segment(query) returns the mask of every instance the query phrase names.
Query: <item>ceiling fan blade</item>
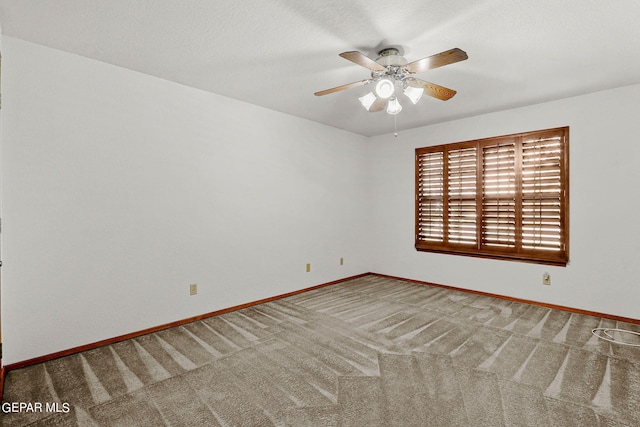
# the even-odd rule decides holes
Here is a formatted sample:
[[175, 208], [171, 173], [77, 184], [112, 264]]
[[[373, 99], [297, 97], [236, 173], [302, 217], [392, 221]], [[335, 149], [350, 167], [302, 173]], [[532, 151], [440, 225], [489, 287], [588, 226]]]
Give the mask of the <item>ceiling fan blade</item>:
[[410, 85], [424, 88], [425, 94], [432, 97], [445, 101], [453, 97], [457, 92], [454, 90], [441, 86], [419, 79], [412, 79], [409, 83]]
[[347, 52], [344, 52], [338, 55], [356, 64], [372, 70], [384, 71], [386, 68], [363, 54], [357, 51], [351, 51]]
[[379, 98], [377, 98], [370, 107], [368, 111], [371, 112], [377, 112], [381, 111], [385, 108], [387, 103], [387, 99]]
[[416, 73], [436, 68], [454, 63], [468, 59], [468, 55], [462, 50], [458, 48], [453, 48], [453, 49], [436, 54], [410, 63], [405, 68], [411, 73]]
[[347, 84], [317, 92], [314, 93], [315, 96], [321, 96], [332, 93], [337, 92], [351, 88], [367, 84], [372, 81], [370, 80], [372, 79], [367, 79], [363, 80]]

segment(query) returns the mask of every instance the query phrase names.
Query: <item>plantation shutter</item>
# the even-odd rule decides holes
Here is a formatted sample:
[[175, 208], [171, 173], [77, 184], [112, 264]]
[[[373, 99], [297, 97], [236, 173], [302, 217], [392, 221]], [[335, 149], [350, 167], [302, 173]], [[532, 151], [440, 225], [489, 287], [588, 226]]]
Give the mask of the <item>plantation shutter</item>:
[[563, 265], [568, 262], [568, 127], [488, 139], [416, 149], [416, 248], [420, 250]]
[[477, 163], [476, 147], [467, 147], [448, 151], [448, 162], [447, 173], [448, 181], [447, 192], [448, 196], [447, 205], [447, 232], [448, 242], [454, 244], [470, 244], [475, 245], [477, 241], [476, 228], [476, 189]]
[[444, 212], [443, 208], [444, 182], [444, 152], [422, 153], [416, 157], [418, 171], [417, 175], [418, 200], [416, 218], [418, 240], [429, 242], [444, 242]]
[[522, 143], [522, 247], [526, 250], [561, 251], [564, 245], [562, 229], [563, 224], [562, 199], [563, 186], [562, 165], [562, 139], [560, 135], [550, 135], [537, 138], [526, 138]]
[[500, 141], [496, 144], [491, 144], [483, 147], [483, 162], [482, 235], [482, 244], [488, 247], [511, 248], [516, 248], [516, 167], [515, 156], [516, 146], [513, 141]]

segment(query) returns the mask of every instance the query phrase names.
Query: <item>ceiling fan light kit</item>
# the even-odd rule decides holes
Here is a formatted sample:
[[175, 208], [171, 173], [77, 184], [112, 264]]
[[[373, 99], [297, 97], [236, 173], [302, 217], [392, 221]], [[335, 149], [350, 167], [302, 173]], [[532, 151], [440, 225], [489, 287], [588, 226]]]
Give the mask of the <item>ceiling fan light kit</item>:
[[372, 92], [370, 92], [365, 95], [361, 97], [358, 98], [361, 103], [365, 109], [369, 111], [372, 105], [376, 100], [377, 99], [376, 95]]
[[403, 92], [409, 99], [414, 105], [418, 103], [424, 93], [424, 89], [420, 87], [410, 86], [412, 85], [407, 84], [404, 89]]
[[388, 114], [392, 115], [396, 115], [402, 111], [402, 107], [397, 99], [397, 98], [394, 97], [389, 100], [387, 104], [387, 108], [386, 110]]
[[339, 56], [371, 70], [371, 78], [314, 93], [317, 97], [367, 84], [375, 84], [374, 90], [358, 98], [365, 109], [370, 112], [386, 110], [387, 114], [396, 115], [403, 109], [397, 97], [401, 92], [415, 105], [425, 93], [429, 96], [446, 101], [455, 95], [456, 91], [413, 77], [414, 74], [468, 59], [466, 52], [456, 48], [409, 63], [396, 48], [387, 48], [379, 51], [379, 58], [375, 61], [357, 51], [343, 52]]
[[395, 91], [395, 83], [389, 78], [381, 78], [377, 83], [375, 89], [375, 94], [379, 97], [383, 99], [387, 99], [391, 97]]

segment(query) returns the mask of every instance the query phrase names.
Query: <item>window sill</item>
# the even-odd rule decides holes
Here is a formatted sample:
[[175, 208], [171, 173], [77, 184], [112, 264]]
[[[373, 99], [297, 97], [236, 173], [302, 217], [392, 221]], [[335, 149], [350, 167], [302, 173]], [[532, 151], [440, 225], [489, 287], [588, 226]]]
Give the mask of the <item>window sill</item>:
[[511, 253], [487, 251], [480, 251], [470, 250], [466, 248], [457, 249], [429, 248], [416, 245], [416, 250], [420, 252], [427, 252], [454, 255], [499, 260], [520, 262], [540, 264], [566, 267], [569, 262], [568, 256], [561, 256], [555, 253], [548, 257], [536, 255], [517, 253]]

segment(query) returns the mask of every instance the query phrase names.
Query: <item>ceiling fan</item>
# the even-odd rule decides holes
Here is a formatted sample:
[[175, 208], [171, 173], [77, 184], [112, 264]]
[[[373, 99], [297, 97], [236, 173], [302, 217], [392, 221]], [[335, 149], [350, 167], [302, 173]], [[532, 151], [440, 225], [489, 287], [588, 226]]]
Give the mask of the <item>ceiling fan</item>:
[[317, 97], [360, 86], [374, 83], [375, 87], [373, 91], [359, 98], [363, 106], [370, 112], [382, 111], [386, 107], [387, 113], [394, 115], [399, 113], [402, 109], [396, 95], [401, 92], [407, 96], [413, 104], [417, 103], [423, 94], [442, 100], [447, 100], [455, 95], [456, 91], [421, 79], [415, 78], [413, 74], [440, 67], [468, 59], [467, 53], [457, 47], [410, 63], [402, 56], [398, 48], [390, 47], [379, 51], [379, 57], [375, 61], [357, 51], [342, 52], [339, 56], [371, 70], [371, 78], [358, 81], [314, 93]]

